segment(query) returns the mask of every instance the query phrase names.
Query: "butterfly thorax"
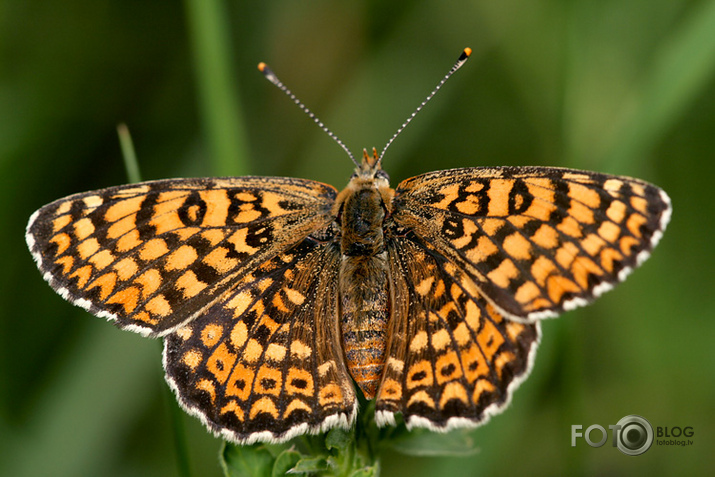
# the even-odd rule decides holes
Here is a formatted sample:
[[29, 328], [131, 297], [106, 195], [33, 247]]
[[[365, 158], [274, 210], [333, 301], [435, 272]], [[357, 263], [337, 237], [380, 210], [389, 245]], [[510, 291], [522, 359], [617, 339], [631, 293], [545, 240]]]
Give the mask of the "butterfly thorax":
[[341, 249], [340, 286], [341, 328], [347, 367], [366, 398], [370, 399], [375, 396], [384, 369], [387, 326], [389, 314], [389, 288], [387, 255], [384, 234], [384, 223], [389, 211], [390, 201], [394, 192], [390, 189], [386, 174], [380, 168], [376, 156], [370, 157], [365, 154], [361, 165], [356, 171], [347, 187], [337, 198], [335, 212], [341, 231], [340, 245]]

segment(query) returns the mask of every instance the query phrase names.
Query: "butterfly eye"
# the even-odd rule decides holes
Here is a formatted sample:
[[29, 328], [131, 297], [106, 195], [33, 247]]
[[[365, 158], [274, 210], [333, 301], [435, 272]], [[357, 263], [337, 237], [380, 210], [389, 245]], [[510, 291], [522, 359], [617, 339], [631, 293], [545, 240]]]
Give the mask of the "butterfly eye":
[[383, 170], [378, 170], [376, 174], [376, 178], [383, 179], [389, 181], [389, 175]]

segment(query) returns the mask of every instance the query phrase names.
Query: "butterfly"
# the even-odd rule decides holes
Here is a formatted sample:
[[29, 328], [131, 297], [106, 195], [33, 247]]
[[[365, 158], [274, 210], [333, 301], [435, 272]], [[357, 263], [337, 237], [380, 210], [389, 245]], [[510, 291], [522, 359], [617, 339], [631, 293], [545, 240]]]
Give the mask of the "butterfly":
[[[408, 179], [391, 188], [376, 150], [364, 154], [344, 190], [311, 180], [280, 177], [191, 178], [151, 181], [71, 195], [40, 208], [29, 220], [25, 239], [46, 281], [65, 299], [128, 330], [164, 340], [163, 362], [167, 381], [185, 410], [199, 418], [212, 432], [236, 443], [280, 442], [301, 434], [351, 426], [357, 415], [358, 393], [375, 401], [375, 421], [381, 426], [394, 424], [399, 413], [409, 428], [423, 427], [438, 431], [481, 424], [506, 407], [514, 390], [529, 374], [540, 338], [539, 321], [588, 303], [618, 283], [646, 259], [662, 235], [671, 214], [670, 200], [663, 190], [639, 179], [554, 167], [474, 167], [431, 172]], [[290, 95], [266, 66], [263, 73]], [[470, 51], [465, 50], [450, 74], [465, 62]]]

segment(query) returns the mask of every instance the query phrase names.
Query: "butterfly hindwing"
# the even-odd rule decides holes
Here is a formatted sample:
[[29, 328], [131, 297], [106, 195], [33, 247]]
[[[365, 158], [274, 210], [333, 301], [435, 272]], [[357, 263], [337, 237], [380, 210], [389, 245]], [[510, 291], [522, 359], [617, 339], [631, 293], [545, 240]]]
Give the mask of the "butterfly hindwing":
[[45, 278], [60, 295], [94, 314], [116, 321], [120, 326], [143, 334], [162, 335], [185, 323], [207, 306], [243, 274], [331, 222], [330, 210], [336, 194], [335, 188], [313, 181], [285, 178], [242, 177], [222, 179], [173, 179], [122, 186], [74, 195], [47, 205], [33, 215], [27, 227], [27, 243]]
[[660, 238], [670, 216], [670, 199], [660, 188], [636, 179], [567, 169], [502, 167], [456, 169], [429, 173], [404, 181], [397, 187], [394, 202], [394, 221], [410, 229], [473, 279], [486, 298], [510, 318], [530, 320], [557, 315], [561, 312], [587, 303], [620, 281], [647, 257]]
[[166, 337], [164, 361], [167, 379], [185, 410], [198, 416], [216, 433], [234, 442], [281, 441], [306, 432], [316, 432], [337, 426], [348, 427], [356, 415], [356, 400], [353, 385], [343, 362], [338, 326], [337, 274], [340, 250], [333, 244], [320, 244], [309, 238], [261, 265], [246, 275], [217, 301], [192, 321]]
[[394, 423], [394, 412], [402, 412], [408, 427], [425, 427], [435, 430], [446, 430], [457, 427], [473, 426], [486, 422], [490, 416], [499, 412], [507, 405], [515, 388], [529, 373], [539, 340], [539, 324], [526, 324], [507, 320], [481, 296], [469, 277], [462, 273], [458, 280], [445, 271], [446, 261], [411, 235], [391, 241], [389, 248], [394, 294], [406, 297], [405, 303], [398, 303], [394, 310], [385, 374], [377, 398], [376, 408], [379, 423]]

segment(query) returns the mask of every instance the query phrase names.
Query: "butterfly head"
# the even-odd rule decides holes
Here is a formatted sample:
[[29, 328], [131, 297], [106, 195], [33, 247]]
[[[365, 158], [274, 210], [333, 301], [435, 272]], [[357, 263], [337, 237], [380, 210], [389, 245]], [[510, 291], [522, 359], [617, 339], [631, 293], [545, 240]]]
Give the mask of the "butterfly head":
[[345, 201], [351, 197], [366, 197], [374, 194], [379, 197], [383, 207], [388, 213], [391, 209], [391, 203], [394, 196], [394, 190], [390, 188], [389, 181], [389, 177], [386, 172], [381, 169], [380, 161], [380, 157], [373, 147], [373, 152], [370, 156], [366, 150], [363, 150], [363, 157], [361, 163], [357, 165], [346, 188], [338, 194], [333, 208], [333, 212], [336, 217], [342, 216], [342, 209]]
[[376, 149], [373, 148], [371, 156], [365, 148], [363, 151], [363, 155], [361, 163], [356, 167], [355, 171], [351, 177], [351, 182], [355, 181], [362, 182], [364, 181], [375, 182], [378, 187], [389, 186], [389, 176], [381, 167], [381, 161]]

